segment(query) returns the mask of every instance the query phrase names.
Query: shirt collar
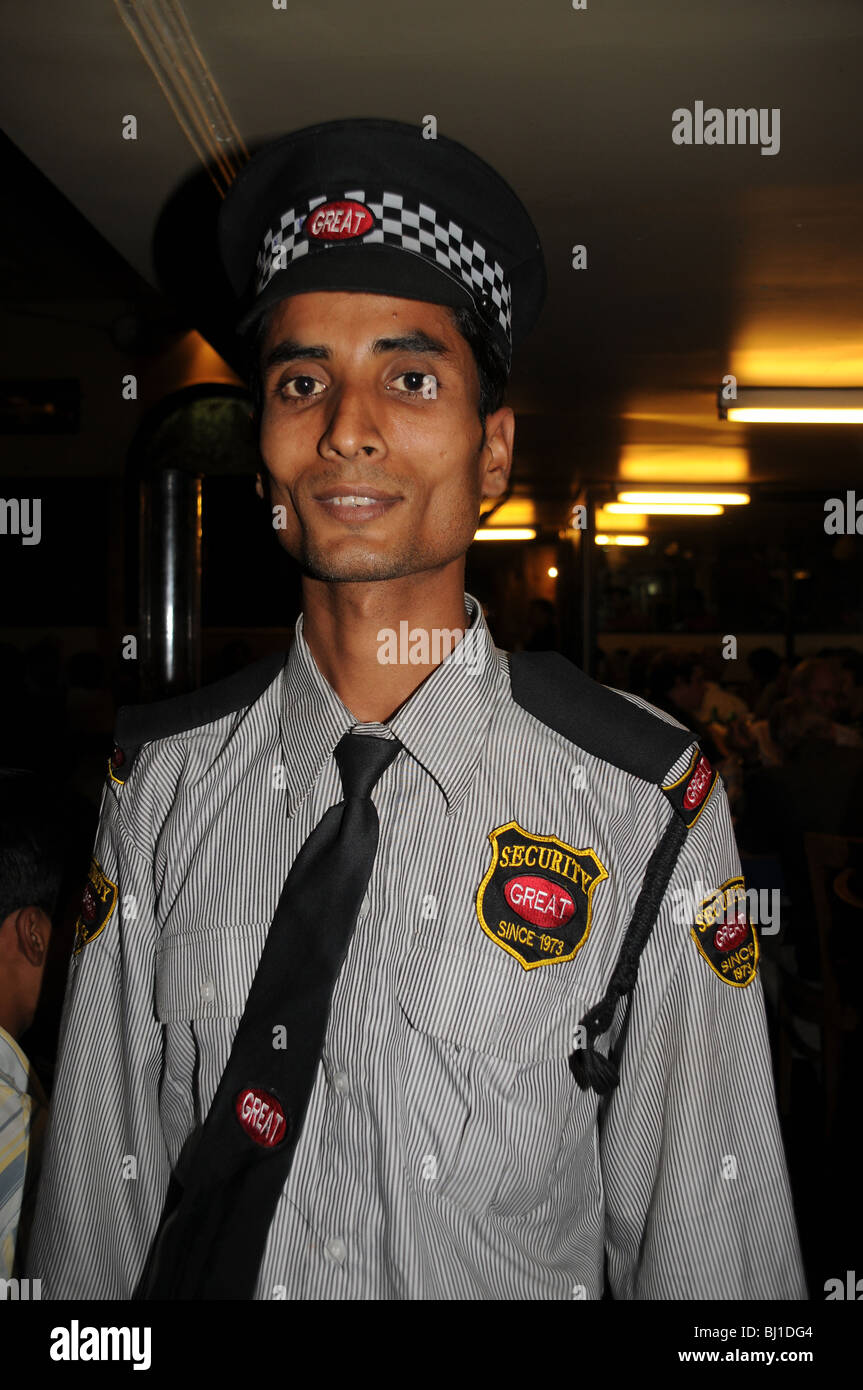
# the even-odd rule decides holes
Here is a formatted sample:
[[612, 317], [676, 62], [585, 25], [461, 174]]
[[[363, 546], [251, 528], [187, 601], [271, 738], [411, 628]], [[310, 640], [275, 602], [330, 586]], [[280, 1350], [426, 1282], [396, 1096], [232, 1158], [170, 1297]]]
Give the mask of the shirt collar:
[[471, 622], [460, 642], [385, 725], [359, 724], [320, 672], [303, 635], [303, 614], [296, 620], [294, 640], [283, 671], [281, 733], [289, 811], [291, 816], [316, 782], [342, 736], [351, 728], [363, 733], [381, 732], [397, 737], [409, 754], [434, 778], [446, 799], [449, 815], [462, 803], [475, 775], [496, 706], [506, 696], [506, 674], [477, 598], [465, 593], [465, 606]]

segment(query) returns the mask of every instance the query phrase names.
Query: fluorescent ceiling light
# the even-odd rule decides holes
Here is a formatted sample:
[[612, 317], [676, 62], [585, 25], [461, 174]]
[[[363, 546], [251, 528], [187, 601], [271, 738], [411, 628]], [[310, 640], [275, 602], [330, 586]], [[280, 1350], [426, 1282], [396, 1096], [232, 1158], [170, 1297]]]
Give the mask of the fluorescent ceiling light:
[[217, 189], [223, 197], [249, 157], [241, 135], [193, 34], [180, 0], [115, 0], [116, 8], [154, 76], [176, 120]]
[[838, 424], [863, 424], [863, 388], [738, 388], [736, 400], [724, 400], [719, 392], [719, 415], [721, 419], [745, 423]]
[[536, 529], [527, 527], [518, 528], [514, 527], [507, 528], [506, 527], [480, 529], [475, 533], [474, 540], [496, 540], [500, 541], [531, 540], [536, 537]]
[[648, 545], [648, 537], [643, 535], [598, 533], [595, 537], [595, 544], [602, 545], [633, 546], [638, 547]]
[[646, 531], [648, 526], [648, 518], [641, 512], [629, 514], [618, 514], [614, 516], [609, 515], [605, 506], [598, 506], [595, 513], [595, 531], [600, 532], [610, 532], [619, 530], [634, 531]]
[[604, 510], [611, 514], [675, 515], [710, 516], [721, 515], [724, 509], [721, 505], [689, 503], [685, 504], [659, 503], [641, 503], [611, 502], [605, 504]]
[[741, 505], [750, 503], [750, 496], [746, 493], [718, 493], [700, 492], [630, 491], [618, 492], [617, 502], [633, 504], [654, 504], [687, 505], [691, 503], [701, 505]]
[[681, 445], [650, 445], [629, 443], [623, 446], [617, 468], [617, 481], [619, 486], [706, 488], [732, 488], [747, 483], [750, 477], [748, 450], [736, 444], [705, 446], [695, 444]]

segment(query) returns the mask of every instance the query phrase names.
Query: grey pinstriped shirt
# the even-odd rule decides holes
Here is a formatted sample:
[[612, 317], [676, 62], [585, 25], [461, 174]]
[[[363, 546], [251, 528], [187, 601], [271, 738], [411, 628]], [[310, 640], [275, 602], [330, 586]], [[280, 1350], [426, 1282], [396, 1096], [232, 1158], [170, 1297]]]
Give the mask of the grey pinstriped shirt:
[[[292, 1168], [270, 1229], [255, 1296], [261, 1299], [561, 1299], [602, 1297], [606, 1255], [611, 1292], [620, 1299], [806, 1298], [774, 1098], [760, 978], [740, 989], [719, 978], [672, 907], [675, 887], [718, 888], [740, 872], [725, 792], [719, 782], [689, 833], [641, 963], [617, 1090], [601, 1116], [597, 1094], [578, 1088], [567, 1062], [579, 1020], [605, 992], [649, 857], [670, 817], [660, 789], [585, 752], [513, 701], [506, 654], [495, 647], [477, 601], [465, 596], [473, 621], [462, 643], [386, 725], [358, 724], [318, 670], [302, 635], [302, 617], [284, 670], [252, 704], [209, 724], [143, 744], [125, 784], [107, 783], [95, 851], [107, 917], [71, 962], [49, 1139], [29, 1267], [48, 1297], [130, 1297], [156, 1231], [172, 1167], [206, 1115], [226, 1062], [284, 879], [301, 845], [342, 791], [332, 751], [345, 731], [398, 738], [404, 746], [373, 791], [382, 833], [369, 887], [333, 998], [323, 1054]], [[491, 833], [514, 822], [529, 837], [553, 837], [577, 852], [592, 851], [607, 876], [594, 875], [588, 932], [570, 958], [531, 968], [480, 924], [478, 893], [492, 861]], [[668, 769], [666, 785], [686, 772], [689, 752]]]

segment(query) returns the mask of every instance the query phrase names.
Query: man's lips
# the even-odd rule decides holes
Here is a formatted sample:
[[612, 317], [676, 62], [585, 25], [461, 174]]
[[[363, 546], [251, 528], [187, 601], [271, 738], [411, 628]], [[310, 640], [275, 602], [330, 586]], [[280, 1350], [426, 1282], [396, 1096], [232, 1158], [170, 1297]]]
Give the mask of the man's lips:
[[335, 519], [352, 524], [358, 524], [384, 515], [401, 499], [396, 495], [386, 493], [378, 489], [359, 484], [352, 486], [341, 485], [329, 488], [316, 495], [314, 500], [320, 505]]

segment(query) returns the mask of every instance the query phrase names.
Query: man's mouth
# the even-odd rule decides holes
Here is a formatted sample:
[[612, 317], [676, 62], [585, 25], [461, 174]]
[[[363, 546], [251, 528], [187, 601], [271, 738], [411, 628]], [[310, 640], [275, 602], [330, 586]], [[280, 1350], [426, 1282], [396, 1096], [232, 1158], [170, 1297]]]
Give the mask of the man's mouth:
[[350, 495], [338, 496], [327, 500], [333, 505], [337, 506], [364, 507], [374, 505], [378, 499], [366, 496]]
[[401, 500], [398, 496], [385, 493], [377, 489], [358, 485], [354, 490], [343, 486], [330, 488], [316, 496], [315, 500], [333, 516], [348, 523], [355, 523], [372, 519], [383, 515]]

